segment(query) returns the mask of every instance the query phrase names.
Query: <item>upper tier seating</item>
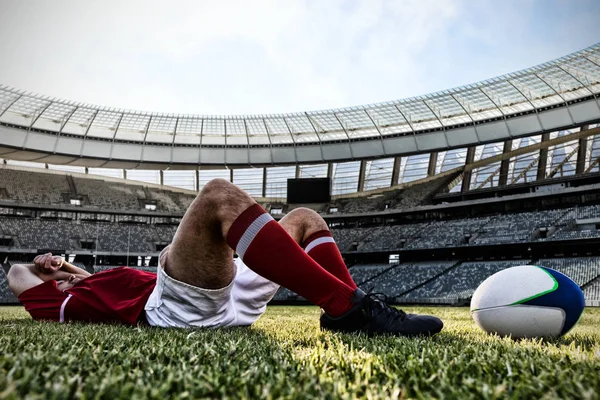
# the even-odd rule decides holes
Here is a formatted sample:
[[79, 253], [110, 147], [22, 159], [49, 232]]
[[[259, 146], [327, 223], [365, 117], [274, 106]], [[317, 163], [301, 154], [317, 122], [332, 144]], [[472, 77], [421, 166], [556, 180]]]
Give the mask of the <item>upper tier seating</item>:
[[7, 277], [3, 268], [0, 268], [0, 304], [14, 304], [19, 303], [19, 301], [9, 288], [8, 284]]
[[151, 225], [133, 224], [93, 223], [81, 222], [82, 227], [87, 239], [94, 240], [97, 238], [96, 244], [99, 251], [123, 252], [134, 252], [138, 253], [149, 252], [154, 252], [156, 248], [151, 244], [159, 240]]
[[501, 215], [494, 218], [480, 228], [475, 239], [469, 244], [482, 245], [523, 242], [532, 241], [535, 228], [555, 226], [556, 221], [560, 219], [568, 210], [559, 209], [561, 210], [545, 210], [533, 212], [526, 212]]
[[451, 267], [456, 262], [450, 261], [403, 263], [396, 267], [388, 270], [374, 279], [366, 283], [364, 289], [371, 290], [374, 292], [380, 292], [385, 294], [389, 297], [397, 297], [406, 292], [431, 279], [445, 270]]
[[362, 243], [362, 239], [371, 232], [374, 228], [337, 228], [331, 230], [332, 235], [339, 249], [343, 252], [356, 251], [358, 246]]
[[488, 217], [472, 218], [456, 220], [436, 221], [431, 223], [421, 232], [420, 236], [406, 246], [408, 249], [430, 248], [460, 246], [464, 245], [468, 243], [468, 236], [475, 233], [491, 219]]
[[393, 268], [393, 266], [389, 264], [363, 264], [359, 265], [355, 265], [349, 269], [350, 274], [356, 284], [359, 286], [387, 269]]
[[399, 225], [385, 226], [373, 228], [369, 235], [364, 238], [363, 244], [358, 248], [362, 252], [370, 252], [394, 250], [404, 247], [416, 238], [423, 232], [427, 232], [427, 228], [430, 223], [414, 223], [416, 224]]
[[[94, 271], [92, 272], [96, 273], [109, 270], [116, 268], [122, 267], [122, 265], [94, 265], [93, 267]], [[148, 272], [157, 273], [157, 267], [155, 266], [131, 266], [130, 268]]]
[[93, 179], [73, 177], [77, 190], [77, 194], [87, 196], [89, 202], [89, 206], [97, 207], [102, 209], [119, 210], [141, 210], [140, 199], [145, 199], [146, 197], [142, 186], [130, 185], [98, 179]]
[[581, 287], [593, 280], [600, 275], [600, 257], [566, 257], [564, 258], [551, 258], [539, 259], [536, 264], [556, 270], [568, 276]]
[[599, 219], [600, 217], [600, 205], [587, 205], [583, 206], [580, 206], [576, 207], [576, 218], [579, 219]]
[[50, 204], [64, 204], [65, 200], [63, 194], [69, 195], [71, 193], [66, 176], [57, 174], [47, 173], [40, 173], [8, 169], [0, 167], [0, 188], [5, 188], [9, 198], [3, 200], [13, 201], [17, 203], [25, 203], [49, 205]]
[[457, 267], [451, 269], [436, 279], [413, 291], [407, 293], [404, 297], [412, 299], [442, 298], [466, 299], [470, 298], [477, 287], [488, 277], [501, 270], [514, 266], [527, 264], [530, 260], [509, 260], [511, 261], [464, 262]]
[[78, 248], [79, 246], [78, 242], [82, 235], [78, 227], [70, 221], [60, 220], [29, 219], [25, 218], [5, 217], [0, 217], [0, 224], [3, 232], [7, 235], [18, 238], [18, 244], [20, 248], [41, 249], [60, 249], [64, 250]]
[[594, 281], [588, 286], [583, 290], [584, 294], [586, 300], [600, 300], [600, 278], [598, 278]]

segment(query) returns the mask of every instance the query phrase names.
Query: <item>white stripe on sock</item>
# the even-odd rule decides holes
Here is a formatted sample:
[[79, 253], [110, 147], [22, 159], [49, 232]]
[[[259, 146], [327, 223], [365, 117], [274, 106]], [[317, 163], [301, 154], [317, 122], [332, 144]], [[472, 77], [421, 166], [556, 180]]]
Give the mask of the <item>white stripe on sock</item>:
[[63, 302], [60, 309], [59, 317], [59, 321], [60, 323], [64, 323], [64, 313], [67, 302], [69, 301], [72, 296], [70, 293], [68, 296]]
[[306, 246], [305, 251], [307, 253], [313, 249], [315, 247], [321, 244], [328, 243], [335, 243], [334, 238], [329, 236], [324, 236], [326, 237], [321, 237], [316, 239], [312, 241]]
[[242, 260], [244, 259], [244, 255], [253, 240], [262, 228], [268, 223], [274, 219], [270, 214], [264, 213], [253, 221], [243, 234], [238, 243], [236, 250], [237, 253]]

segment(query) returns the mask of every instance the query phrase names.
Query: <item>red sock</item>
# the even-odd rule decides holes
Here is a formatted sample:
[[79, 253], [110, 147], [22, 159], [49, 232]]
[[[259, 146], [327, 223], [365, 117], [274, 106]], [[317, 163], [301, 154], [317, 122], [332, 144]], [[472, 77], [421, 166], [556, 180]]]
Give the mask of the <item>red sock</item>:
[[314, 233], [305, 240], [302, 246], [307, 254], [325, 269], [352, 288], [356, 289], [357, 287], [351, 276], [331, 233], [329, 230], [322, 230]]
[[351, 299], [354, 293], [354, 289], [350, 287], [323, 268], [305, 253], [292, 237], [259, 205], [255, 204], [244, 211], [233, 223], [227, 235], [227, 242], [237, 253], [245, 264], [256, 273], [268, 279], [289, 289], [324, 309], [326, 313], [334, 317], [340, 316], [352, 307]]

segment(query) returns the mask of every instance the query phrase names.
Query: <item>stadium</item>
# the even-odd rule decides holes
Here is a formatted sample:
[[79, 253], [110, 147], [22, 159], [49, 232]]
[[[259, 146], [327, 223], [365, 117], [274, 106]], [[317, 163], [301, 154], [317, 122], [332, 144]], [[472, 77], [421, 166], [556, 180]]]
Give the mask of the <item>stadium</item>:
[[[200, 190], [214, 178], [226, 179], [250, 194], [276, 221], [300, 206], [315, 210], [326, 221], [355, 282], [362, 290], [383, 293], [393, 305], [446, 315], [450, 332], [430, 340], [387, 339], [375, 340], [320, 334], [313, 320], [318, 310], [292, 291], [281, 287], [271, 302], [266, 316], [251, 331], [225, 330], [213, 337], [208, 330], [169, 333], [138, 327], [139, 335], [128, 335], [126, 327], [73, 325], [57, 326], [24, 320], [22, 307], [0, 308], [1, 346], [8, 356], [0, 356], [0, 398], [21, 398], [30, 393], [59, 398], [84, 397], [122, 398], [209, 397], [321, 398], [354, 397], [534, 397], [544, 393], [550, 397], [597, 398], [600, 387], [598, 330], [600, 291], [600, 43], [543, 64], [465, 86], [401, 100], [344, 108], [282, 114], [215, 116], [130, 111], [47, 97], [0, 85], [0, 305], [20, 305], [6, 283], [12, 265], [32, 262], [35, 256], [49, 251], [92, 273], [123, 266], [156, 273], [160, 251], [170, 244], [182, 217]], [[544, 265], [570, 276], [582, 290], [589, 310], [574, 334], [554, 341], [515, 341], [489, 337], [464, 326], [470, 319], [466, 308], [479, 284], [494, 273], [516, 265]], [[54, 341], [55, 351], [47, 353], [28, 352], [18, 338], [30, 335]], [[291, 183], [314, 184], [324, 178], [329, 185], [318, 201], [315, 186], [305, 186], [298, 197], [291, 197]], [[177, 369], [177, 350], [201, 359], [194, 369]], [[69, 342], [90, 345], [80, 356], [70, 353]], [[49, 367], [53, 363], [77, 375], [70, 381]], [[54, 385], [44, 385], [36, 375], [44, 373], [54, 378]], [[144, 370], [144, 358], [157, 361], [155, 371]], [[260, 366], [255, 359], [269, 356], [274, 363]], [[152, 378], [165, 379], [156, 387], [147, 384]], [[477, 364], [488, 362], [488, 367], [476, 370], [469, 357]], [[292, 328], [281, 322], [295, 318]], [[14, 349], [27, 353], [21, 360]]]

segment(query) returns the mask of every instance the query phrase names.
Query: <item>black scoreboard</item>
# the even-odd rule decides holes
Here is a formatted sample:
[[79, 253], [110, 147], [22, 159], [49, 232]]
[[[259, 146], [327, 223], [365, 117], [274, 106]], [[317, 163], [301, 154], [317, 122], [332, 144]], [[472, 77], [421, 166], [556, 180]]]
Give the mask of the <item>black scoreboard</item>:
[[304, 179], [288, 179], [287, 184], [287, 203], [292, 204], [321, 203], [325, 203], [331, 200], [331, 178], [306, 178]]

